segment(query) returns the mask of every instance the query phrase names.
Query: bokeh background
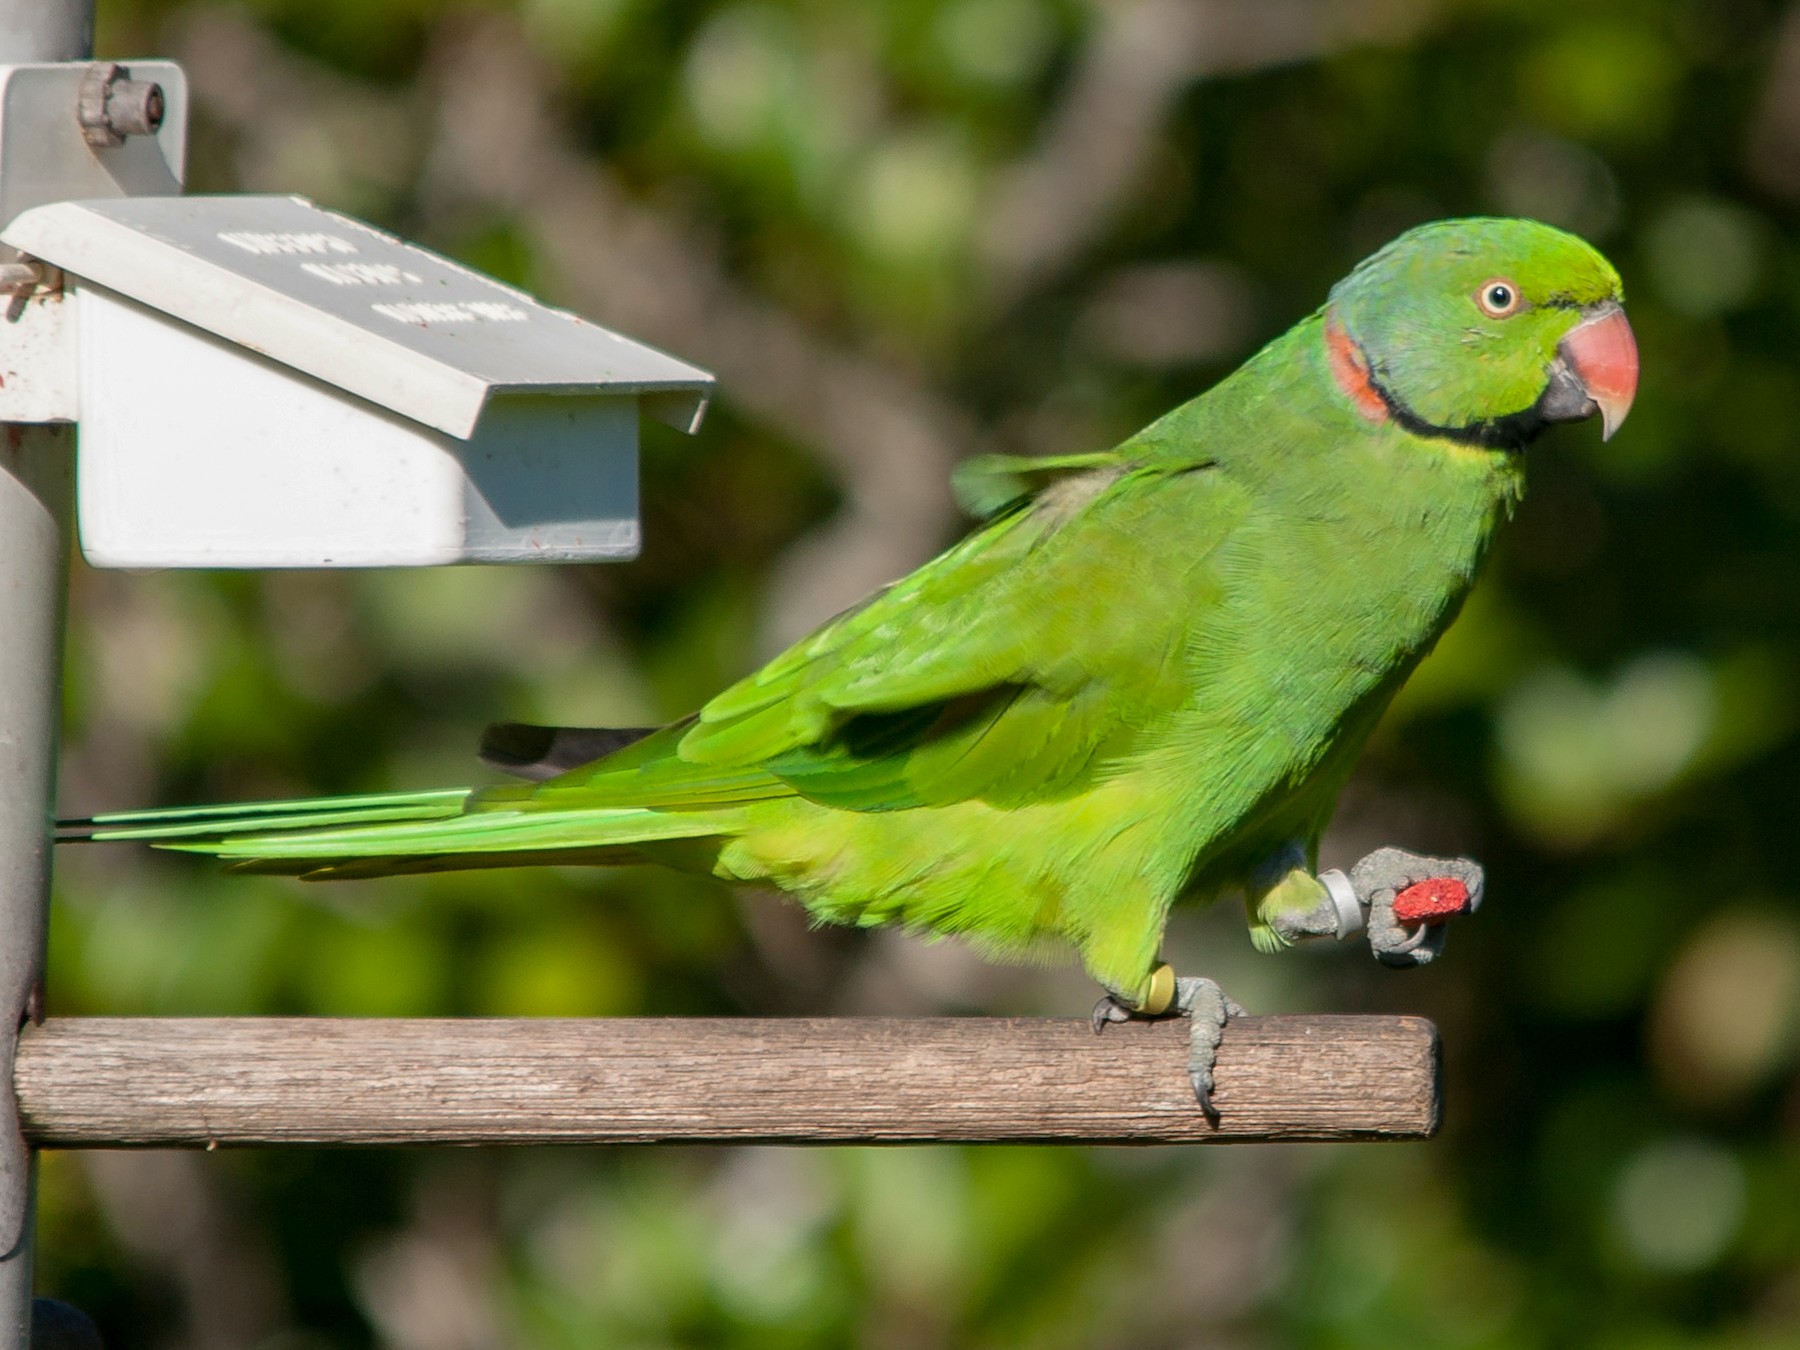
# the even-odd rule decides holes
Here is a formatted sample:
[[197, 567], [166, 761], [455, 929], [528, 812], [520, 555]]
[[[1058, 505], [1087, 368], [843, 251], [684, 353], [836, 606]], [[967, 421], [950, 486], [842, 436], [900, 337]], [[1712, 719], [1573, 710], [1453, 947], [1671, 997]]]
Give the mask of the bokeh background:
[[[642, 560], [612, 567], [340, 574], [130, 576], [76, 569], [64, 809], [472, 782], [478, 729], [498, 717], [631, 725], [684, 712], [808, 626], [934, 553], [962, 529], [945, 485], [951, 464], [975, 451], [1046, 453], [1101, 447], [1201, 389], [1312, 307], [1352, 262], [1411, 223], [1458, 212], [1525, 213], [1584, 232], [1620, 264], [1644, 358], [1638, 409], [1610, 446], [1592, 425], [1557, 430], [1531, 452], [1532, 489], [1465, 616], [1396, 705], [1346, 795], [1327, 861], [1385, 842], [1474, 853], [1490, 865], [1490, 901], [1429, 971], [1385, 972], [1361, 948], [1255, 957], [1234, 907], [1177, 917], [1170, 950], [1259, 1010], [1409, 1011], [1437, 1018], [1447, 1046], [1448, 1123], [1429, 1145], [1202, 1149], [713, 1149], [50, 1155], [44, 1163], [41, 1285], [93, 1311], [115, 1350], [554, 1350], [605, 1347], [1730, 1347], [1800, 1346], [1800, 885], [1795, 859], [1800, 697], [1800, 8], [1743, 0], [195, 0], [101, 0], [100, 55], [179, 57], [196, 85], [192, 189], [294, 191], [374, 220], [718, 372], [722, 393], [699, 438], [646, 428]], [[308, 889], [140, 851], [87, 849], [63, 857], [52, 936], [52, 1008], [66, 1013], [583, 1014], [1084, 1011], [1093, 992], [1075, 972], [994, 970], [952, 945], [807, 928], [780, 902], [659, 873], [535, 871]]]

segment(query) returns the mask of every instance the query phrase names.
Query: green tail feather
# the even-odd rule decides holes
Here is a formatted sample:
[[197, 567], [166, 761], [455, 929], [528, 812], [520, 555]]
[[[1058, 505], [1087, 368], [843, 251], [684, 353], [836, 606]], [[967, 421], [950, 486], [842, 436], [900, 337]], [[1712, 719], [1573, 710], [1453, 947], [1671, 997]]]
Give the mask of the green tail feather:
[[160, 847], [213, 855], [225, 860], [390, 857], [418, 855], [486, 854], [552, 850], [589, 850], [608, 846], [704, 836], [719, 833], [718, 817], [711, 813], [663, 812], [633, 808], [563, 809], [552, 811], [483, 811], [442, 818], [271, 832], [257, 828], [220, 837], [159, 842]]
[[350, 857], [322, 860], [318, 858], [260, 858], [227, 863], [225, 871], [236, 874], [289, 876], [307, 881], [367, 879], [405, 875], [541, 866], [617, 866], [648, 863], [654, 859], [628, 845], [599, 848], [531, 850], [486, 854], [432, 854], [407, 856]]
[[218, 839], [246, 833], [452, 817], [460, 815], [471, 792], [466, 788], [160, 809], [156, 808], [100, 814], [90, 818], [58, 821], [57, 842], [170, 841], [184, 839]]
[[445, 790], [113, 813], [59, 824], [60, 840], [143, 841], [160, 848], [216, 856], [239, 870], [326, 878], [530, 863], [615, 862], [641, 860], [633, 845], [713, 837], [729, 829], [718, 810], [668, 811], [630, 807], [533, 809], [525, 803], [473, 801], [470, 789]]

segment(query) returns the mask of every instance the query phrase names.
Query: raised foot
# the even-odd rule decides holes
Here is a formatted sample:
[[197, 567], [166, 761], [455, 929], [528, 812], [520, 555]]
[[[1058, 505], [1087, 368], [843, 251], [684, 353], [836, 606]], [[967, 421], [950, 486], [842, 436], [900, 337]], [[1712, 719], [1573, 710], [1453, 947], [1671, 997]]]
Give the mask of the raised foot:
[[1377, 960], [1391, 966], [1426, 965], [1443, 951], [1447, 919], [1480, 908], [1485, 878], [1481, 867], [1469, 859], [1429, 857], [1389, 846], [1367, 855], [1352, 868], [1348, 878], [1365, 910], [1370, 947]]

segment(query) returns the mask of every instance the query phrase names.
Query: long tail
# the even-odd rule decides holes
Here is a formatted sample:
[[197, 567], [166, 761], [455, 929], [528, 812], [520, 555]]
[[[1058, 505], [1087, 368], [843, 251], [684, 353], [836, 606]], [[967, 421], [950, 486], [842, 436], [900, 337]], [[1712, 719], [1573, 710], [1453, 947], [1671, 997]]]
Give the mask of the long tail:
[[100, 842], [133, 841], [174, 844], [179, 841], [221, 840], [233, 835], [373, 824], [378, 822], [437, 820], [461, 814], [470, 795], [469, 788], [172, 808], [155, 808], [100, 814], [90, 818], [58, 821], [57, 842]]
[[722, 823], [717, 811], [667, 811], [630, 807], [533, 809], [529, 797], [509, 801], [503, 793], [446, 790], [113, 813], [59, 824], [58, 841], [142, 841], [157, 847], [216, 856], [239, 870], [331, 879], [539, 863], [619, 862], [638, 858], [634, 845], [719, 835]]

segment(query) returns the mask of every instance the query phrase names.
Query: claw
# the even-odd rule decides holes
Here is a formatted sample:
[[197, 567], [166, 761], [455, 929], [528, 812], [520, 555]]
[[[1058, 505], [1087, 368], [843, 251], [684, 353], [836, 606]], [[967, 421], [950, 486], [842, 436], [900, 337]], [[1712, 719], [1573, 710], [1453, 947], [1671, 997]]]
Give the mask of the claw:
[[1217, 1129], [1221, 1123], [1220, 1114], [1212, 1099], [1212, 1084], [1197, 1073], [1190, 1073], [1190, 1079], [1200, 1109], [1210, 1125]]
[[1091, 1023], [1095, 1036], [1101, 1035], [1108, 1024], [1129, 1021], [1134, 1013], [1112, 994], [1108, 993], [1098, 1000], [1093, 1009], [1091, 1016]]
[[1429, 926], [1419, 925], [1411, 931], [1407, 937], [1385, 949], [1386, 954], [1397, 955], [1410, 954], [1426, 941], [1429, 935]]

